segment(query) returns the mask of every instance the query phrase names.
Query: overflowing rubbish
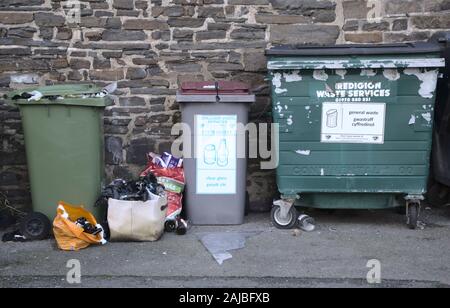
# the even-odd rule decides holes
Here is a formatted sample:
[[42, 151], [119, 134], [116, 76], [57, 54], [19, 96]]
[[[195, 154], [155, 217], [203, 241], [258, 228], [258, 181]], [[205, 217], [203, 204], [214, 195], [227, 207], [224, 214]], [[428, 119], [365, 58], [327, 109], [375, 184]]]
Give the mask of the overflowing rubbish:
[[141, 173], [141, 177], [145, 177], [152, 173], [156, 176], [158, 183], [164, 186], [167, 195], [168, 205], [167, 215], [165, 225], [165, 230], [168, 232], [175, 232], [180, 235], [185, 234], [188, 228], [188, 223], [180, 217], [183, 207], [183, 193], [185, 186], [185, 179], [183, 167], [183, 160], [168, 153], [163, 153], [163, 155], [159, 155], [154, 153], [149, 153], [148, 158], [149, 162], [145, 170]]
[[26, 242], [27, 240], [27, 238], [22, 234], [21, 234], [20, 230], [16, 230], [8, 233], [5, 233], [2, 238], [2, 242]]
[[57, 215], [53, 223], [53, 230], [57, 245], [61, 250], [70, 251], [77, 251], [88, 247], [93, 244], [104, 245], [108, 242], [105, 239], [103, 230], [101, 225], [99, 225], [93, 215], [82, 207], [83, 206], [76, 207], [61, 201], [58, 206], [57, 211]]
[[182, 167], [182, 160], [168, 153], [157, 155], [152, 152], [149, 156], [149, 163], [147, 167], [141, 174], [138, 180], [127, 181], [123, 179], [117, 179], [103, 189], [100, 197], [95, 205], [105, 208], [108, 231], [111, 241], [157, 241], [162, 235], [164, 230], [182, 235], [186, 234], [190, 224], [181, 218], [182, 204], [182, 195], [184, 188], [184, 173]]
[[190, 227], [190, 223], [179, 216], [174, 220], [167, 220], [167, 217], [166, 219], [165, 226], [165, 230], [168, 232], [174, 232], [179, 235], [185, 235]]
[[426, 230], [424, 229], [428, 226], [427, 225], [426, 223], [422, 221], [418, 221], [417, 226], [418, 229], [421, 230]]
[[141, 201], [145, 202], [150, 200], [152, 194], [155, 195], [159, 195], [164, 194], [165, 189], [163, 185], [159, 184], [157, 179], [153, 173], [149, 173], [144, 176], [141, 176], [138, 180], [134, 180], [128, 181], [122, 179], [118, 179], [114, 180], [111, 184], [104, 188], [100, 197], [97, 202], [97, 206], [105, 206], [110, 198], [118, 200], [129, 201]]
[[110, 233], [110, 241], [137, 241], [141, 242], [150, 241], [156, 241], [160, 239], [164, 232], [164, 228], [167, 209], [167, 198], [165, 194], [158, 195], [152, 194], [147, 201], [128, 201], [113, 199], [108, 199], [108, 212], [107, 216]]
[[41, 92], [37, 91], [31, 91], [33, 92], [28, 93], [32, 96], [28, 98], [28, 101], [38, 101], [44, 96]]
[[179, 158], [177, 158], [171, 154], [166, 152], [165, 152], [160, 156], [154, 153], [149, 153], [149, 158], [157, 165], [164, 168], [169, 169], [181, 168], [183, 165], [183, 159]]
[[113, 83], [103, 88], [100, 92], [94, 93], [77, 94], [57, 95], [46, 95], [41, 92], [36, 90], [30, 91], [26, 91], [19, 94], [16, 94], [10, 98], [14, 101], [21, 100], [26, 100], [29, 102], [35, 101], [39, 101], [43, 99], [47, 99], [51, 101], [69, 99], [79, 98], [83, 99], [92, 98], [103, 98], [113, 93], [117, 90], [117, 83]]
[[87, 218], [83, 217], [79, 217], [75, 223], [82, 228], [84, 232], [89, 234], [96, 235], [103, 231], [104, 230], [100, 227], [95, 226], [88, 221]]
[[224, 261], [225, 261], [233, 257], [230, 251], [236, 250], [244, 248], [246, 243], [246, 239], [260, 234], [260, 231], [249, 231], [245, 232], [228, 232], [214, 233], [202, 234], [198, 235], [199, 239], [204, 246], [211, 254], [218, 264], [222, 265]]
[[100, 207], [105, 210], [106, 214], [105, 220], [106, 220], [105, 226], [106, 236], [113, 241], [155, 241], [160, 238], [164, 229], [165, 218], [167, 210], [167, 198], [164, 186], [158, 183], [156, 176], [153, 173], [149, 172], [135, 180], [116, 179], [103, 189], [101, 195], [96, 203], [96, 207]]
[[292, 236], [297, 237], [301, 235], [301, 230], [299, 229], [294, 229], [292, 233]]
[[302, 214], [304, 215], [300, 215], [298, 219], [300, 229], [307, 232], [311, 232], [315, 230], [316, 226], [314, 225], [316, 224], [314, 219], [312, 217]]

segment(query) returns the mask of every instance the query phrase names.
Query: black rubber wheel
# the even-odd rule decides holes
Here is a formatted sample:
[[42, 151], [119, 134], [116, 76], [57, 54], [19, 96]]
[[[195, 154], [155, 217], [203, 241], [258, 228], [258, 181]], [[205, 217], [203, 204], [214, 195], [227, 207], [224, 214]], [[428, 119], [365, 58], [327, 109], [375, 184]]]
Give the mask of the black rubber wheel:
[[31, 241], [38, 240], [43, 240], [48, 238], [50, 234], [51, 228], [51, 223], [47, 216], [41, 213], [35, 212], [29, 214], [24, 218], [20, 222], [19, 229], [22, 235], [26, 237], [26, 239]]
[[443, 185], [439, 183], [435, 182], [428, 190], [427, 195], [427, 199], [428, 203], [434, 207], [442, 207], [448, 204], [449, 202], [450, 192], [449, 187]]
[[165, 222], [165, 231], [168, 232], [175, 232], [177, 229], [177, 225], [176, 221], [172, 220], [169, 220]]
[[417, 227], [419, 218], [420, 208], [420, 204], [418, 203], [410, 203], [408, 207], [407, 219], [407, 223], [408, 227], [412, 230], [415, 230]]
[[288, 219], [283, 219], [280, 217], [281, 211], [281, 207], [279, 206], [273, 206], [272, 210], [271, 211], [271, 219], [272, 223], [276, 228], [285, 230], [294, 228], [298, 222], [298, 219], [299, 215], [295, 207], [293, 205], [291, 208], [288, 213], [287, 218]]

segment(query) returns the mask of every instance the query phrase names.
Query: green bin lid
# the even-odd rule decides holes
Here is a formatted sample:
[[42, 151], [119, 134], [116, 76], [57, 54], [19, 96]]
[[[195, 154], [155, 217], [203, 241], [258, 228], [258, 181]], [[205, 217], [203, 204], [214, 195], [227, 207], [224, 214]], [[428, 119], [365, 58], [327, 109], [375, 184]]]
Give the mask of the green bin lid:
[[[3, 99], [8, 103], [15, 105], [71, 105], [97, 107], [104, 107], [112, 104], [106, 97], [106, 93], [103, 92], [103, 89], [92, 84], [66, 84], [64, 85], [57, 85], [38, 87], [27, 88], [13, 91], [3, 95]], [[38, 100], [28, 100], [31, 93], [36, 91], [42, 94], [42, 98]]]

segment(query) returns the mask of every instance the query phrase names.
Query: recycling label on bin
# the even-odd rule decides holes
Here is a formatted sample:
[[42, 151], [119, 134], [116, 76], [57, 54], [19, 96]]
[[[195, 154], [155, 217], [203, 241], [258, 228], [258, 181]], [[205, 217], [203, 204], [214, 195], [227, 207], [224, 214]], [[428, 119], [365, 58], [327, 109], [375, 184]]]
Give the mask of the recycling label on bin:
[[384, 144], [386, 103], [323, 103], [322, 112], [321, 143], [347, 143]]
[[197, 177], [196, 190], [197, 194], [236, 194], [237, 184], [237, 115], [197, 115], [195, 120], [196, 130], [196, 173]]

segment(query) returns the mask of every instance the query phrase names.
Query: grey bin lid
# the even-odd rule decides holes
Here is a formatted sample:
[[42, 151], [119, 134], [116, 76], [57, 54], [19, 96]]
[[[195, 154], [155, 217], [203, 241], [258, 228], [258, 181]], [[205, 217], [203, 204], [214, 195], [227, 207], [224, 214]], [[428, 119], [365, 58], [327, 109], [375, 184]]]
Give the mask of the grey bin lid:
[[389, 44], [358, 44], [336, 45], [326, 45], [322, 46], [314, 45], [280, 45], [267, 50], [265, 55], [272, 56], [339, 56], [358, 55], [362, 56], [379, 55], [405, 55], [438, 53], [441, 52], [441, 48], [440, 44], [421, 42], [415, 43]]
[[187, 82], [182, 84], [180, 89], [177, 94], [177, 102], [181, 103], [255, 103], [256, 97], [250, 93], [249, 86], [241, 82], [227, 81], [220, 81], [218, 82]]

